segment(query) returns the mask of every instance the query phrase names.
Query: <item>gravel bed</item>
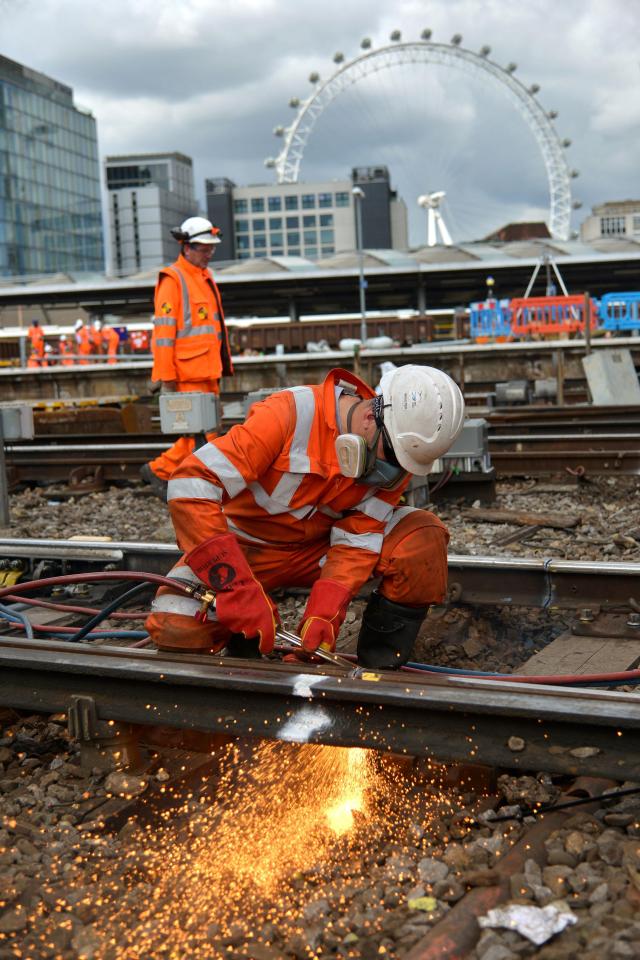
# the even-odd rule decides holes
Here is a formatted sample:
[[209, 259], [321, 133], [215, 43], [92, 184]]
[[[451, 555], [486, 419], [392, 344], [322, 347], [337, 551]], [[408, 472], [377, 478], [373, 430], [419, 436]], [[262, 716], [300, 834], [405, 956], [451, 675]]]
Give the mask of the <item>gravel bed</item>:
[[[343, 750], [266, 744], [250, 757], [235, 749], [218, 787], [217, 802], [202, 804], [195, 795], [167, 817], [167, 826], [140, 829], [130, 821], [116, 834], [99, 830], [99, 804], [109, 797], [141, 794], [168, 777], [163, 767], [142, 775], [83, 771], [77, 745], [67, 740], [62, 717], [4, 717], [0, 748], [0, 959], [127, 960], [240, 958], [244, 960], [329, 960], [334, 957], [400, 960], [472, 889], [494, 885], [501, 860], [526, 833], [532, 820], [495, 823], [480, 811], [491, 804], [442, 786], [442, 772], [421, 761], [364, 759], [366, 778], [356, 778]], [[569, 911], [574, 924], [541, 947], [510, 929], [485, 929], [471, 956], [488, 960], [536, 957], [546, 960], [633, 958], [640, 953], [640, 796], [632, 795], [594, 812], [571, 812], [546, 841], [546, 864], [523, 857], [522, 869], [510, 877], [510, 904]], [[560, 788], [547, 777], [501, 775], [496, 794], [509, 815], [513, 805], [557, 800]], [[332, 801], [361, 790], [350, 831], [339, 836], [329, 828], [323, 814]]]

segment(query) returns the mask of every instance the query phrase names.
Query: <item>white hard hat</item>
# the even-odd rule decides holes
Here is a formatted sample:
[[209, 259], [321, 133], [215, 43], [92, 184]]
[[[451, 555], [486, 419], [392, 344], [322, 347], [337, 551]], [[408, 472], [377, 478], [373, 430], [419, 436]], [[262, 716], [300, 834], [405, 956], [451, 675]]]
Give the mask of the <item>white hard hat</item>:
[[464, 421], [464, 399], [456, 383], [441, 370], [428, 366], [409, 364], [387, 373], [381, 379], [384, 424], [398, 462], [406, 471], [423, 477], [430, 472], [434, 461], [448, 450], [461, 431]]
[[67, 336], [65, 334], [61, 334], [59, 338], [61, 341], [65, 341], [67, 340]]
[[81, 328], [84, 324], [84, 322], [82, 318], [78, 318], [75, 322], [74, 326], [76, 330]]
[[179, 230], [171, 231], [175, 238], [183, 242], [194, 242], [204, 244], [217, 244], [221, 242], [219, 235], [220, 231], [208, 219], [196, 216], [186, 219], [181, 225]]
[[102, 321], [98, 319], [97, 319], [93, 321], [93, 325], [94, 329], [98, 331], [102, 329]]

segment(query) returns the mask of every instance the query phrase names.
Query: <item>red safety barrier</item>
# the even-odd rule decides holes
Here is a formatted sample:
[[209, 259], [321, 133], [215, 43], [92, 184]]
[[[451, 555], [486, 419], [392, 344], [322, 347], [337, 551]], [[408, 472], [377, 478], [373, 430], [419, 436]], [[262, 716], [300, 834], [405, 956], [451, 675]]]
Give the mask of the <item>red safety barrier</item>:
[[[585, 328], [585, 299], [583, 295], [570, 296], [526, 298], [512, 299], [510, 303], [512, 332], [515, 337], [565, 335], [576, 333], [583, 333]], [[590, 327], [593, 331], [598, 325], [598, 305], [596, 301], [589, 300]]]

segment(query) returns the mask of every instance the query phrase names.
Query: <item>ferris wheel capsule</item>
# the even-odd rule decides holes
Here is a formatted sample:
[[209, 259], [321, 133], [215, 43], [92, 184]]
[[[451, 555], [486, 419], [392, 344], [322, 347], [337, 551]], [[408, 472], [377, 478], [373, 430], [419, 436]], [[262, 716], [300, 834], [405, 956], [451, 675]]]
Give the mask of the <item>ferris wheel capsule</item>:
[[488, 57], [491, 52], [491, 47], [488, 45], [483, 45], [480, 49], [479, 54], [483, 57]]
[[292, 108], [297, 109], [300, 105], [300, 99], [296, 97], [292, 97], [289, 101], [289, 106]]
[[517, 68], [517, 63], [513, 62], [509, 62], [505, 68], [506, 72], [511, 74], [515, 72]]
[[334, 54], [333, 58], [333, 62], [337, 64], [341, 64], [343, 62], [345, 58], [343, 53], [339, 51]]
[[284, 135], [284, 127], [281, 125], [274, 127], [273, 132], [274, 136], [279, 137], [283, 137]]
[[431, 40], [432, 34], [432, 30], [428, 28], [422, 30], [421, 35], [420, 35], [422, 40], [427, 41]]
[[540, 86], [536, 83], [532, 83], [528, 89], [528, 91], [531, 95], [535, 95], [536, 94], [540, 91]]
[[363, 50], [367, 50], [371, 48], [372, 44], [372, 42], [370, 38], [366, 37], [361, 41], [360, 45]]
[[275, 168], [276, 164], [276, 160], [274, 158], [270, 157], [264, 160], [264, 164], [265, 168], [270, 169], [271, 169]]
[[309, 82], [313, 84], [317, 84], [320, 78], [320, 76], [317, 72], [313, 71], [309, 76]]
[[397, 42], [401, 41], [402, 36], [401, 31], [396, 29], [391, 32], [389, 39], [393, 42]]
[[450, 41], [453, 46], [458, 46], [461, 44], [462, 40], [463, 39], [461, 34], [457, 33], [455, 34], [454, 34]]
[[554, 110], [550, 110], [547, 114], [547, 117], [552, 120], [557, 118], [559, 114], [558, 115], [558, 111]]

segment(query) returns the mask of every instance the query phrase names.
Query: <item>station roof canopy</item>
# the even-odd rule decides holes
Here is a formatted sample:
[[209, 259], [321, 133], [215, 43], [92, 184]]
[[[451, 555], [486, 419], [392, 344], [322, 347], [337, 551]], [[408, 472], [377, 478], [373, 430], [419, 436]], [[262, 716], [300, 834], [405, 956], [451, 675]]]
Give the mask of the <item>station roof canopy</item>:
[[[421, 302], [431, 309], [462, 306], [486, 296], [486, 276], [495, 277], [495, 292], [499, 297], [522, 296], [534, 271], [546, 255], [558, 267], [570, 292], [589, 290], [592, 295], [640, 289], [640, 241], [624, 238], [603, 238], [589, 242], [536, 238], [503, 242], [486, 240], [449, 246], [425, 246], [409, 251], [367, 249], [361, 252], [367, 277], [367, 308], [383, 310], [416, 309]], [[300, 257], [275, 256], [235, 261], [213, 262], [213, 271], [222, 291], [226, 314], [240, 318], [250, 316], [270, 317], [305, 314], [337, 314], [358, 309], [359, 251], [347, 250], [313, 261]], [[149, 316], [152, 311], [153, 292], [160, 265], [126, 277], [79, 274], [0, 279], [0, 307], [41, 305], [45, 310], [73, 305], [98, 314], [107, 313], [131, 317]], [[540, 284], [546, 271], [540, 270]]]

